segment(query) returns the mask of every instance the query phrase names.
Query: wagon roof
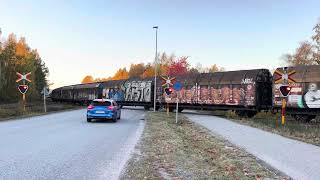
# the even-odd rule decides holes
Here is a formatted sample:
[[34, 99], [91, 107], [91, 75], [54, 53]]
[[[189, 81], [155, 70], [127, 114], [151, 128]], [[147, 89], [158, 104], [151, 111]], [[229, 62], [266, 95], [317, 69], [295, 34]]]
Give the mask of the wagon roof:
[[199, 76], [199, 82], [200, 86], [202, 84], [208, 85], [208, 84], [212, 85], [217, 84], [241, 84], [244, 79], [249, 79], [253, 82], [256, 82], [258, 78], [259, 75], [269, 70], [265, 69], [254, 69], [252, 70], [245, 70], [233, 71], [229, 71], [210, 73], [204, 73]]
[[175, 80], [178, 81], [179, 81], [185, 86], [191, 86], [195, 85], [196, 82], [197, 84], [197, 78], [198, 80], [199, 73], [191, 73], [189, 74], [176, 76]]
[[72, 85], [68, 86], [65, 86], [59, 88], [62, 90], [66, 90], [73, 89], [74, 86]]
[[[290, 76], [294, 81], [299, 82], [320, 82], [320, 65], [308, 65], [310, 66], [302, 65], [298, 65], [300, 66], [288, 67], [287, 68], [287, 72], [289, 73], [295, 71], [295, 73]], [[279, 72], [280, 74], [284, 72], [283, 67], [279, 67], [281, 68], [277, 68], [273, 76], [274, 80], [274, 81], [280, 77], [276, 72]]]
[[75, 88], [73, 89], [88, 89], [95, 88], [99, 87], [101, 83], [90, 83], [86, 84], [80, 84], [72, 86]]
[[128, 81], [126, 80], [111, 80], [107, 81], [104, 81], [103, 84], [104, 86], [109, 87], [117, 86], [118, 85], [119, 86], [125, 83], [125, 81]]

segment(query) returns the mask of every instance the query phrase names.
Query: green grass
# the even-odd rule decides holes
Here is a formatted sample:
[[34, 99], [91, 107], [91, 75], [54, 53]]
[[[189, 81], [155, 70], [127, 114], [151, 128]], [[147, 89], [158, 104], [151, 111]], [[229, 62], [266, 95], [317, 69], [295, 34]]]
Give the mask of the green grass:
[[276, 172], [267, 168], [253, 157], [242, 150], [235, 147], [228, 142], [218, 137], [213, 137], [208, 130], [195, 124], [182, 115], [180, 116], [178, 125], [174, 123], [175, 119], [174, 113], [170, 113], [168, 118], [164, 112], [148, 112], [146, 119], [146, 126], [140, 142], [137, 146], [133, 157], [129, 162], [125, 171], [120, 179], [255, 179], [261, 177], [274, 179], [279, 178]]

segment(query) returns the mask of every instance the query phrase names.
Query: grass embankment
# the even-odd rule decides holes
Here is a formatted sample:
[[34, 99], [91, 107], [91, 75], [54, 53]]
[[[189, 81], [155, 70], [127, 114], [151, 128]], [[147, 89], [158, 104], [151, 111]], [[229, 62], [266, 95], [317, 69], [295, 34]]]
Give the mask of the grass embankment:
[[213, 137], [206, 129], [191, 122], [182, 115], [180, 115], [180, 122], [178, 126], [174, 122], [174, 115], [172, 112], [168, 118], [164, 112], [148, 112], [146, 116], [146, 126], [144, 132], [133, 156], [129, 161], [126, 169], [123, 173], [120, 179], [210, 179], [258, 179], [262, 177], [271, 178], [279, 178], [274, 170], [270, 170], [259, 161], [252, 156], [241, 150], [233, 146], [229, 143], [218, 137]]
[[[26, 117], [40, 115], [45, 114], [44, 111], [44, 107], [43, 102], [38, 101], [40, 102], [28, 103], [27, 102], [25, 110], [24, 112], [23, 104], [19, 103], [3, 104], [0, 105], [0, 121], [3, 120], [7, 120], [22, 117]], [[76, 109], [81, 107], [79, 106], [73, 105], [71, 104], [55, 103], [51, 101], [47, 101], [47, 113], [58, 111], [61, 111], [71, 109]]]
[[313, 120], [309, 123], [297, 121], [287, 114], [285, 124], [284, 127], [281, 123], [281, 114], [279, 113], [275, 114], [263, 112], [259, 113], [253, 118], [242, 118], [238, 117], [235, 113], [231, 112], [219, 111], [214, 111], [209, 114], [213, 115], [225, 117], [233, 121], [243, 124], [258, 128], [290, 138], [320, 146], [320, 120], [318, 119]]

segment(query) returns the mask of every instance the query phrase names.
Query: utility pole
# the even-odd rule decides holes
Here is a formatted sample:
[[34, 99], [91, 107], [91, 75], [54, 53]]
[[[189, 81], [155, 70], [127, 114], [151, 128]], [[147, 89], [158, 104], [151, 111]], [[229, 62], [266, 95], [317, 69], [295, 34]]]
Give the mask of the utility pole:
[[44, 110], [45, 114], [47, 111], [46, 99], [46, 95], [48, 95], [49, 91], [49, 87], [55, 83], [49, 83], [46, 87], [46, 84], [43, 89], [43, 96], [44, 106]]
[[154, 77], [155, 75], [154, 80], [155, 81], [154, 88], [154, 113], [156, 110], [156, 101], [157, 89], [156, 85], [157, 87], [157, 36], [158, 26], [156, 26], [152, 27], [156, 30], [156, 43], [155, 58], [155, 73]]
[[43, 93], [44, 107], [44, 112], [46, 113], [47, 112], [46, 101], [46, 87], [45, 85], [43, 89]]
[[[4, 60], [0, 59], [0, 89], [1, 91], [2, 83], [1, 85], [2, 81], [2, 67], [1, 64], [2, 66], [2, 61]], [[1, 42], [1, 38], [2, 32], [0, 27], [0, 54], [1, 52], [2, 44]]]

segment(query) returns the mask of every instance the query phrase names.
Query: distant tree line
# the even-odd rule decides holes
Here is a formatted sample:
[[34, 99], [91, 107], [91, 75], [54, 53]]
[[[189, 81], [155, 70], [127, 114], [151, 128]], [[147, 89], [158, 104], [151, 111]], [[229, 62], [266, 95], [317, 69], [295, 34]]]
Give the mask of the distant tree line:
[[[160, 53], [158, 56], [158, 62], [156, 66], [158, 76], [172, 76], [182, 75], [190, 73], [200, 73], [211, 72], [224, 71], [225, 68], [219, 67], [215, 64], [209, 67], [203, 67], [199, 62], [195, 67], [191, 67], [187, 56], [177, 57], [174, 54], [168, 55], [165, 53]], [[141, 78], [154, 77], [155, 71], [155, 64], [153, 63], [143, 64], [145, 63], [139, 63], [137, 64], [131, 64], [129, 71], [125, 68], [126, 67], [118, 69], [116, 73], [112, 77], [102, 78], [98, 78], [94, 79], [91, 75], [87, 75], [87, 76], [83, 78], [82, 83], [100, 82], [110, 80], [116, 80], [132, 78], [137, 78], [137, 77]]]
[[[45, 64], [39, 55], [36, 49], [31, 49], [26, 42], [24, 36], [18, 39], [14, 34], [10, 34], [8, 37], [1, 41], [1, 28], [0, 31], [0, 103], [9, 102], [16, 102], [21, 100], [21, 95], [17, 88], [18, 84], [16, 81], [17, 77], [16, 72], [22, 73], [22, 74], [30, 72], [32, 73], [30, 77], [32, 82], [26, 84], [30, 85], [26, 96], [28, 100], [38, 100], [41, 96], [41, 92], [47, 84], [47, 76], [49, 71]], [[22, 82], [19, 83], [22, 84]]]
[[287, 64], [292, 66], [297, 65], [320, 65], [320, 19], [316, 25], [315, 25], [313, 29], [314, 33], [310, 39], [305, 41], [301, 42], [298, 48], [296, 48], [295, 52], [292, 54], [284, 54], [283, 57], [282, 57]]

